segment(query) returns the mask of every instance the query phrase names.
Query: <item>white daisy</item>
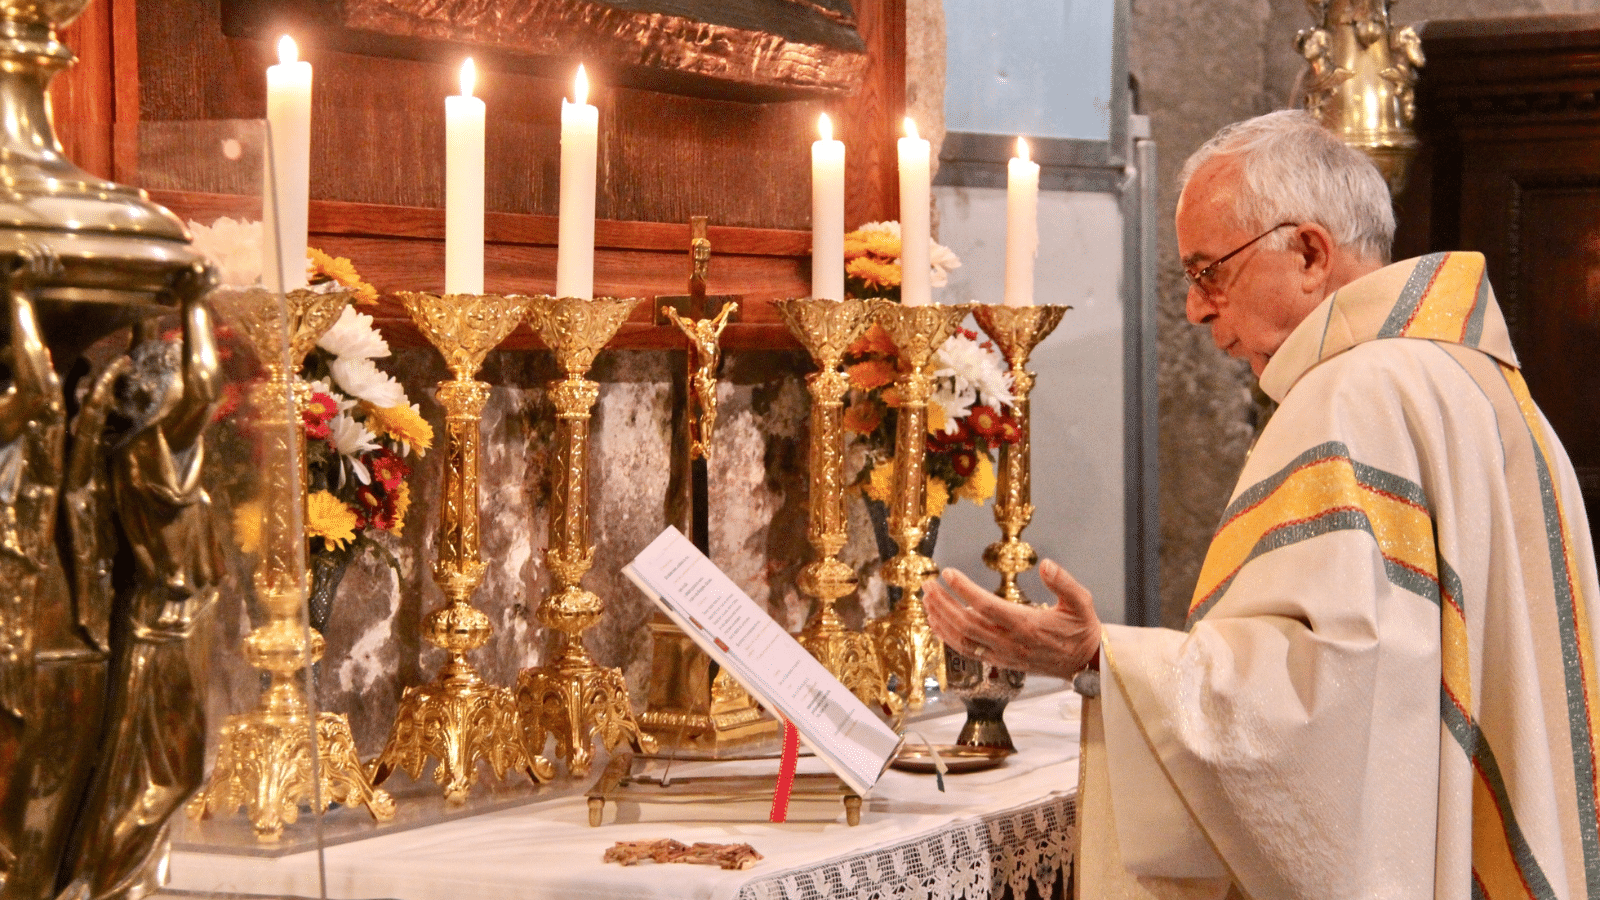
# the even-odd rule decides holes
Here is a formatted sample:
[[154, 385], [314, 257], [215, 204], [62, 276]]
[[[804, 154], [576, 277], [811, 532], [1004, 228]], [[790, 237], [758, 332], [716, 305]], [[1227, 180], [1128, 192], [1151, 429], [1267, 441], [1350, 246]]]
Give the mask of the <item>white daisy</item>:
[[221, 283], [225, 287], [244, 288], [259, 284], [261, 280], [262, 227], [260, 222], [243, 221], [221, 216], [208, 227], [192, 220], [187, 223], [194, 249], [214, 264]]
[[964, 335], [956, 334], [943, 344], [936, 355], [939, 366], [933, 373], [936, 377], [953, 380], [952, 392], [958, 397], [964, 397], [970, 393], [982, 396], [987, 403], [995, 406], [1008, 405], [1013, 402], [1011, 374], [1003, 366], [1003, 360], [997, 350], [985, 347]]
[[390, 349], [386, 341], [373, 326], [373, 317], [356, 311], [353, 306], [345, 306], [338, 321], [324, 333], [318, 341], [318, 346], [342, 359], [362, 358], [367, 359], [390, 356]]
[[932, 270], [930, 276], [930, 286], [935, 287], [945, 287], [948, 283], [948, 274], [949, 270], [960, 267], [961, 263], [958, 257], [948, 248], [936, 242], [930, 242], [930, 262]]
[[379, 370], [371, 359], [359, 358], [352, 359], [338, 358], [330, 364], [330, 372], [334, 380], [345, 393], [380, 408], [390, 408], [404, 403], [406, 399], [404, 388], [394, 378]]
[[[340, 455], [345, 463], [349, 464], [357, 479], [363, 484], [370, 484], [370, 473], [360, 458], [360, 454], [378, 449], [375, 436], [358, 421], [346, 413], [341, 412], [329, 422], [330, 434], [327, 441]], [[343, 465], [339, 469], [339, 485], [343, 484]]]
[[883, 221], [881, 222], [871, 222], [863, 224], [857, 231], [868, 232], [877, 231], [889, 233], [897, 237], [902, 233], [899, 221]]

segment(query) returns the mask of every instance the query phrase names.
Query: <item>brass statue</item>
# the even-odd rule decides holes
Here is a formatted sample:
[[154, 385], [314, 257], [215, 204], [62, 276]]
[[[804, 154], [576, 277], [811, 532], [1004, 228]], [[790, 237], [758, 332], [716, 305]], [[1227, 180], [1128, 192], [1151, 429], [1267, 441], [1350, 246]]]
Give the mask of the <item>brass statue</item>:
[[689, 340], [690, 386], [693, 398], [689, 423], [691, 443], [691, 458], [710, 459], [712, 440], [717, 414], [717, 372], [721, 357], [720, 336], [730, 317], [738, 308], [737, 302], [728, 302], [713, 318], [691, 319], [679, 315], [669, 307], [663, 305], [662, 312]]
[[1392, 29], [1389, 12], [1394, 0], [1307, 0], [1307, 8], [1317, 25], [1300, 31], [1295, 40], [1296, 49], [1307, 59], [1308, 69], [1301, 75], [1305, 109], [1348, 144], [1368, 154], [1383, 173], [1393, 193], [1405, 185], [1410, 163], [1416, 151], [1414, 85], [1425, 61], [1419, 36], [1413, 28]]

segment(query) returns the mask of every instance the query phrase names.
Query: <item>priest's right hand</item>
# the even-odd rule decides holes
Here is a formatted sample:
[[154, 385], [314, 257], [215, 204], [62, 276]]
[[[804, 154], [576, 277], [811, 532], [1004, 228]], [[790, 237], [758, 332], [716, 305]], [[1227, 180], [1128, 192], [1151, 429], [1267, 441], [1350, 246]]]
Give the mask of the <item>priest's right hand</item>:
[[1069, 679], [1095, 661], [1102, 630], [1089, 591], [1053, 560], [1040, 563], [1040, 577], [1058, 600], [1053, 607], [1013, 604], [982, 588], [958, 570], [948, 568], [941, 573], [942, 581], [932, 578], [924, 584], [925, 607], [932, 630], [956, 652], [996, 666]]

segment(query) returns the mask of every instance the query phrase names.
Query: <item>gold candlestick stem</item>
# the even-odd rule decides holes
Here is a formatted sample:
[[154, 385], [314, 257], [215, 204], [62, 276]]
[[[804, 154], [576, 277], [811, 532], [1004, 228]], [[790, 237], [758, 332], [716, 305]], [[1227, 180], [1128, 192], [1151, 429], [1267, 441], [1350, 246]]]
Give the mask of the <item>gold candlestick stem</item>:
[[934, 390], [934, 378], [929, 371], [936, 351], [952, 334], [972, 308], [966, 305], [935, 305], [908, 307], [888, 301], [878, 302], [874, 318], [896, 345], [902, 371], [895, 381], [899, 400], [889, 521], [890, 531], [900, 552], [882, 565], [885, 582], [901, 588], [902, 596], [895, 609], [869, 626], [887, 671], [901, 679], [900, 693], [911, 709], [920, 709], [924, 702], [926, 678], [934, 677], [942, 688], [945, 683], [944, 645], [930, 631], [922, 601], [921, 585], [937, 571], [932, 560], [916, 551], [930, 524], [926, 511], [926, 477], [927, 403]]
[[[276, 842], [286, 825], [297, 821], [300, 807], [320, 798], [322, 804], [364, 805], [378, 821], [392, 817], [395, 805], [387, 792], [374, 787], [361, 766], [347, 717], [323, 710], [313, 719], [298, 673], [321, 658], [325, 644], [321, 635], [304, 623], [308, 590], [303, 529], [291, 516], [303, 509], [308, 479], [304, 434], [299, 421], [311, 391], [294, 376], [319, 337], [337, 320], [350, 295], [296, 290], [286, 296], [287, 322], [275, 296], [261, 289], [220, 296], [219, 304], [238, 304], [240, 328], [255, 348], [268, 377], [250, 392], [259, 431], [269, 442], [267, 459], [292, 461], [266, 467], [262, 487], [261, 558], [252, 578], [265, 621], [244, 640], [243, 654], [251, 666], [269, 673], [270, 683], [254, 711], [228, 717], [221, 730], [216, 760], [208, 782], [186, 807], [193, 818], [244, 808], [259, 841]], [[320, 778], [313, 781], [313, 751]]]
[[554, 768], [537, 750], [525, 747], [515, 700], [509, 688], [487, 684], [465, 656], [487, 643], [493, 630], [489, 617], [469, 603], [485, 572], [480, 553], [478, 474], [481, 414], [489, 395], [489, 385], [474, 379], [486, 356], [521, 322], [528, 300], [494, 295], [402, 293], [401, 298], [416, 324], [445, 358], [454, 378], [439, 384], [438, 398], [446, 411], [445, 476], [434, 579], [445, 595], [446, 604], [432, 612], [423, 623], [423, 638], [449, 655], [432, 684], [405, 689], [386, 747], [372, 765], [374, 782], [381, 783], [398, 768], [419, 779], [429, 758], [439, 759], [433, 775], [450, 803], [463, 803], [477, 780], [478, 760], [487, 760], [498, 779], [514, 768], [538, 782], [551, 779]]
[[634, 716], [622, 670], [598, 666], [588, 655], [580, 636], [603, 615], [603, 600], [580, 585], [593, 562], [594, 548], [589, 542], [589, 425], [599, 386], [585, 377], [594, 360], [639, 301], [634, 300], [537, 297], [531, 302], [527, 319], [555, 355], [565, 377], [549, 387], [557, 416], [547, 559], [554, 584], [537, 611], [540, 623], [556, 632], [555, 658], [519, 674], [517, 698], [528, 748], [541, 750], [550, 735], [572, 775], [587, 774], [592, 762], [591, 740], [599, 739], [609, 751], [625, 740], [645, 753], [656, 750], [656, 740], [642, 731]]
[[836, 557], [848, 538], [844, 498], [844, 466], [845, 438], [842, 423], [843, 401], [850, 385], [840, 366], [844, 352], [872, 323], [872, 307], [863, 300], [791, 299], [775, 303], [790, 331], [805, 345], [820, 369], [806, 377], [812, 399], [809, 467], [809, 499], [808, 537], [817, 557], [800, 571], [799, 588], [816, 601], [816, 610], [798, 637], [799, 642], [862, 701], [870, 705], [891, 701], [883, 668], [871, 637], [846, 629], [833, 604], [857, 590], [855, 571]]
[[1055, 329], [1069, 307], [1058, 305], [1015, 307], [980, 305], [973, 310], [975, 318], [1009, 362], [1013, 380], [1013, 414], [1020, 431], [1019, 441], [1000, 447], [994, 515], [1003, 539], [987, 547], [983, 557], [986, 565], [1002, 575], [998, 593], [1010, 602], [1027, 602], [1017, 584], [1017, 577], [1037, 563], [1037, 554], [1020, 536], [1031, 520], [1034, 510], [1031, 500], [1031, 422], [1029, 397], [1036, 377], [1026, 367], [1033, 348]]

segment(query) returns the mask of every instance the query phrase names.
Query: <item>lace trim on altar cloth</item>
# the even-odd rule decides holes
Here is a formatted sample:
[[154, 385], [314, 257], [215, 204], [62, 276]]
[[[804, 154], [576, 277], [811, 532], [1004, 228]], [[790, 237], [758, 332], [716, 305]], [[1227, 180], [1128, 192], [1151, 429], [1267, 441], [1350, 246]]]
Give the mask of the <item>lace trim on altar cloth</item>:
[[1009, 886], [1011, 897], [1022, 898], [1033, 885], [1041, 896], [1049, 897], [1073, 860], [1075, 803], [1072, 796], [1052, 796], [1039, 804], [956, 823], [934, 834], [791, 870], [746, 883], [736, 900], [983, 900], [1001, 897]]

